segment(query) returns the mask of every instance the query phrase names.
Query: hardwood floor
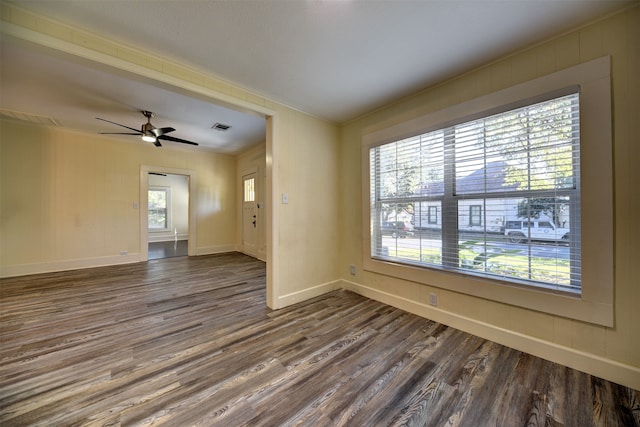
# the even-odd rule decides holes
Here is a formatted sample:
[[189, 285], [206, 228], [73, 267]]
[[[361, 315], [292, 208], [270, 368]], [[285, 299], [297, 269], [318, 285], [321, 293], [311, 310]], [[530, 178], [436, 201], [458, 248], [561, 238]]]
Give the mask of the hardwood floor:
[[176, 241], [154, 242], [148, 243], [148, 258], [149, 260], [173, 257], [182, 256], [188, 256], [188, 240], [174, 240]]
[[214, 256], [170, 258], [142, 263], [7, 279], [1, 280], [0, 417], [1, 426], [142, 425], [201, 426], [293, 426], [388, 426], [392, 425], [457, 426], [629, 426], [640, 425], [640, 408], [638, 392], [508, 348], [345, 291], [338, 291], [274, 312], [265, 306], [265, 263], [234, 253]]

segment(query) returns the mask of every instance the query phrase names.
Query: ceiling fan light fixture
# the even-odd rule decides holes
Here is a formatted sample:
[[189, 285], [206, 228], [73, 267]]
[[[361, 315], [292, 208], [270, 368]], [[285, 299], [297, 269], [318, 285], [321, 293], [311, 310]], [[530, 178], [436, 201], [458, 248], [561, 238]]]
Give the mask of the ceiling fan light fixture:
[[152, 142], [152, 143], [156, 141], [156, 136], [152, 134], [143, 134], [141, 137], [143, 141], [148, 142]]

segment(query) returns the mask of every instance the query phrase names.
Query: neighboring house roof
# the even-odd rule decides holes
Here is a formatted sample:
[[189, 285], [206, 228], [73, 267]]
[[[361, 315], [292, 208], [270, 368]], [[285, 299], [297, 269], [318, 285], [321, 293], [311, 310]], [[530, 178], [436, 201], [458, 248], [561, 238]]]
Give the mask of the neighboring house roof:
[[[486, 166], [475, 171], [468, 175], [457, 180], [456, 185], [456, 193], [461, 194], [489, 192], [505, 192], [517, 190], [518, 184], [509, 184], [505, 182], [508, 165], [505, 161], [496, 161], [485, 164]], [[416, 194], [420, 196], [439, 195], [444, 193], [444, 184], [442, 180], [423, 184], [420, 189]]]

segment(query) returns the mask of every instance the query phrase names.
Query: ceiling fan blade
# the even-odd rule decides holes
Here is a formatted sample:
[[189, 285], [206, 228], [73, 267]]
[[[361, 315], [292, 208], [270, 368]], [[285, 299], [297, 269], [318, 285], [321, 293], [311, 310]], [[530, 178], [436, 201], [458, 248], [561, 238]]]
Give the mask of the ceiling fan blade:
[[157, 137], [161, 136], [170, 132], [172, 132], [176, 130], [172, 127], [164, 127], [162, 128], [153, 128], [151, 132]]
[[143, 135], [143, 139], [150, 139], [155, 137], [155, 140], [151, 142], [157, 147], [161, 147], [160, 139], [193, 145], [200, 145], [197, 143], [179, 138], [164, 135], [166, 134], [175, 131], [175, 128], [169, 127], [155, 128], [150, 122], [151, 117], [153, 117], [153, 113], [147, 111], [143, 111], [143, 115], [147, 118], [147, 123], [143, 124], [141, 130], [140, 130], [127, 126], [102, 118], [96, 117], [96, 119], [106, 122], [134, 131], [136, 133], [112, 132], [103, 132], [99, 134], [126, 135], [137, 135], [135, 136]]
[[193, 145], [199, 145], [199, 144], [194, 142], [182, 139], [165, 135], [161, 135], [156, 138], [159, 139], [182, 143]]
[[143, 132], [137, 129], [120, 124], [112, 121], [96, 117], [96, 119], [110, 123], [129, 129], [133, 131], [137, 132], [137, 134], [141, 134]]

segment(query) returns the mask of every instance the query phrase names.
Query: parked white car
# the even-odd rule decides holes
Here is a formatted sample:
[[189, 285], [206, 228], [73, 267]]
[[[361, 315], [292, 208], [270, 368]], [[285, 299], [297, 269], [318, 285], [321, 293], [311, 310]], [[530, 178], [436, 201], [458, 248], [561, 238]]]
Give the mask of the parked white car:
[[515, 243], [521, 243], [529, 239], [532, 240], [557, 241], [563, 240], [568, 242], [570, 229], [556, 226], [552, 221], [546, 220], [542, 221], [534, 220], [511, 220], [506, 222], [506, 226], [503, 234], [508, 237], [509, 241]]

